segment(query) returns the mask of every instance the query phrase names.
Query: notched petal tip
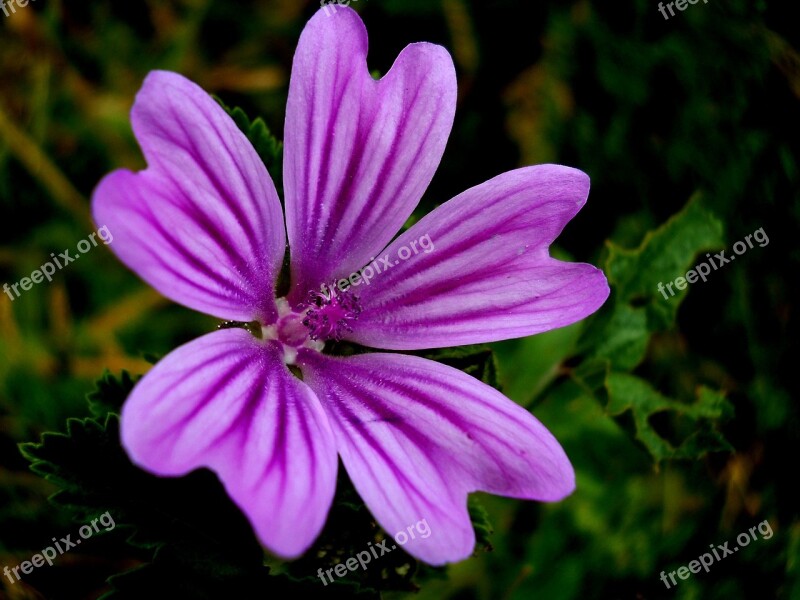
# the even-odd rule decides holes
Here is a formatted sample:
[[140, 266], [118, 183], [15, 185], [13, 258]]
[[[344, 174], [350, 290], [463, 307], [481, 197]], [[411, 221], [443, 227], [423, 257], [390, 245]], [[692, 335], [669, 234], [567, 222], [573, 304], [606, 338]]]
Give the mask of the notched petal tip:
[[116, 171], [104, 178], [93, 192], [92, 207], [94, 217], [114, 231], [115, 241], [111, 249], [132, 270], [162, 294], [190, 308], [225, 319], [236, 320], [268, 319], [274, 316], [274, 284], [285, 253], [285, 233], [282, 211], [274, 184], [252, 145], [222, 108], [205, 91], [182, 75], [167, 71], [152, 71], [146, 78], [131, 110], [132, 126], [149, 168], [136, 173], [125, 170]]
[[575, 473], [560, 443], [533, 415], [492, 388], [454, 368], [414, 356], [376, 353], [336, 359], [303, 351], [301, 358], [307, 383], [321, 399], [335, 431], [339, 453], [353, 483], [378, 522], [389, 533], [400, 531], [424, 518], [432, 531], [429, 538], [409, 541], [405, 551], [430, 564], [440, 565], [466, 558], [474, 548], [475, 539], [467, 508], [467, 494], [478, 490], [510, 497], [554, 502], [568, 496], [575, 487]]
[[338, 8], [330, 17], [319, 11], [303, 31], [294, 59], [286, 112], [284, 178], [287, 230], [292, 252], [292, 279], [304, 291], [334, 278], [337, 273], [352, 273], [366, 265], [397, 233], [419, 202], [441, 160], [453, 123], [458, 88], [452, 59], [445, 49], [432, 44], [412, 44], [403, 49], [388, 72], [378, 82], [371, 76], [367, 63], [368, 42], [366, 29], [355, 11]]
[[285, 368], [278, 344], [263, 344], [241, 329], [222, 329], [182, 346], [165, 357], [136, 385], [122, 411], [121, 428], [123, 445], [131, 458], [140, 467], [159, 476], [179, 476], [204, 466], [217, 474], [230, 497], [248, 518], [261, 542], [276, 555], [295, 559], [311, 546], [325, 524], [335, 490], [338, 465], [333, 432], [317, 397]]
[[549, 247], [585, 203], [590, 189], [589, 175], [577, 169], [560, 165], [539, 165], [508, 172], [472, 188], [434, 210], [393, 241], [384, 252], [386, 256], [397, 256], [404, 247], [425, 236], [432, 241], [436, 249], [399, 262], [361, 291], [364, 314], [357, 330], [346, 339], [371, 347], [398, 350], [408, 350], [492, 342], [526, 336], [569, 325], [595, 312], [608, 297], [609, 287], [602, 272], [589, 264], [561, 262], [549, 257]]

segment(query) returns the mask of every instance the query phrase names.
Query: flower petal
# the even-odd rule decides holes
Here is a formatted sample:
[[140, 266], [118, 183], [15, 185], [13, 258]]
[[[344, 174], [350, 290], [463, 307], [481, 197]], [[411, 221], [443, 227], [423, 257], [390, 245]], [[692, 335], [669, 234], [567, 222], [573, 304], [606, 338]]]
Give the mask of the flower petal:
[[367, 67], [367, 33], [358, 15], [351, 8], [335, 7], [335, 12], [318, 11], [303, 30], [294, 59], [286, 114], [284, 178], [287, 227], [292, 256], [294, 297], [360, 268], [394, 237], [422, 197], [442, 157], [455, 113], [457, 85], [452, 59], [443, 47], [424, 43], [410, 45], [403, 50], [389, 72], [379, 81], [373, 80]]
[[377, 348], [405, 350], [475, 344], [527, 336], [574, 323], [599, 309], [610, 292], [603, 272], [588, 264], [560, 262], [549, 257], [548, 247], [587, 200], [590, 179], [581, 171], [557, 165], [543, 165], [511, 171], [465, 192], [430, 213], [392, 243], [383, 254], [394, 266], [377, 266], [384, 269], [368, 283], [357, 288], [363, 311], [349, 340]]
[[133, 128], [148, 163], [148, 169], [135, 174], [125, 169], [113, 172], [102, 180], [93, 194], [94, 221], [109, 228], [113, 236], [112, 248], [126, 265], [158, 291], [180, 304], [225, 319], [274, 321], [274, 283], [284, 256], [286, 240], [279, 198], [269, 174], [253, 148], [222, 108], [201, 88], [178, 74], [155, 71], [148, 75], [136, 99], [131, 116]]
[[122, 442], [133, 461], [144, 469], [163, 476], [180, 476], [202, 466], [217, 472], [229, 495], [248, 517], [262, 542], [277, 555], [292, 559], [307, 550], [322, 529], [334, 496], [337, 467], [337, 456], [330, 425], [317, 397], [284, 366], [278, 344], [265, 344], [241, 328], [213, 332], [173, 351], [153, 368], [133, 390], [122, 412]]
[[574, 472], [558, 441], [528, 412], [492, 388], [458, 370], [413, 355], [367, 354], [340, 359], [302, 350], [298, 361], [306, 382], [322, 401], [335, 433], [337, 447], [351, 480], [381, 526], [391, 535], [425, 519], [431, 530], [430, 537], [410, 540], [404, 550], [433, 565], [464, 559], [472, 552], [475, 539], [467, 509], [467, 493], [480, 490], [512, 497], [550, 501], [561, 499], [574, 490]]

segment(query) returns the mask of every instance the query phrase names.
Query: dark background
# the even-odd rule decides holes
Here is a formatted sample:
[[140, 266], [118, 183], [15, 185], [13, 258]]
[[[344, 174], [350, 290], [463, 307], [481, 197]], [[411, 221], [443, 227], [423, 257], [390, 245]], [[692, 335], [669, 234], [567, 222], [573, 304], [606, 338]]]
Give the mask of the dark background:
[[[353, 3], [370, 31], [370, 67], [384, 74], [405, 44], [425, 40], [446, 46], [454, 57], [459, 77], [459, 107], [444, 161], [419, 209], [420, 215], [467, 188], [518, 166], [556, 161], [585, 170], [593, 179], [589, 202], [557, 241], [556, 255], [602, 266], [612, 284], [612, 298], [595, 317], [564, 330], [493, 345], [503, 391], [535, 413], [561, 440], [579, 474], [576, 494], [556, 506], [479, 496], [494, 533], [471, 560], [436, 571], [403, 559], [354, 578], [369, 597], [436, 599], [724, 599], [800, 598], [800, 522], [798, 518], [798, 278], [800, 53], [791, 2], [700, 1], [666, 21], [652, 1], [589, 2], [429, 0], [359, 0]], [[134, 471], [119, 450], [113, 415], [128, 388], [108, 383], [91, 408], [85, 399], [103, 372], [144, 374], [151, 360], [215, 327], [215, 321], [171, 304], [134, 277], [102, 245], [15, 300], [0, 295], [0, 567], [16, 565], [108, 509], [121, 525], [15, 584], [0, 576], [0, 598], [254, 597], [283, 598], [304, 589], [324, 597], [356, 597], [356, 586], [333, 590], [314, 580], [317, 567], [364, 548], [375, 527], [355, 498], [333, 511], [322, 550], [291, 566], [261, 555], [246, 526], [207, 473], [166, 484]], [[318, 6], [297, 0], [225, 2], [214, 0], [92, 2], [37, 0], [0, 21], [0, 283], [13, 283], [91, 233], [88, 198], [101, 176], [118, 167], [144, 167], [127, 115], [144, 75], [156, 68], [180, 72], [252, 117], [260, 116], [281, 139], [291, 58], [303, 25]], [[761, 228], [770, 239], [668, 301], [655, 290], [716, 253]], [[774, 532], [669, 590], [659, 580], [660, 571], [672, 571], [766, 520]], [[38, 441], [45, 431], [65, 432], [67, 418], [89, 418], [67, 438], [21, 454], [17, 444]], [[137, 573], [109, 586], [105, 578], [138, 568]], [[196, 543], [198, 527], [213, 544]]]

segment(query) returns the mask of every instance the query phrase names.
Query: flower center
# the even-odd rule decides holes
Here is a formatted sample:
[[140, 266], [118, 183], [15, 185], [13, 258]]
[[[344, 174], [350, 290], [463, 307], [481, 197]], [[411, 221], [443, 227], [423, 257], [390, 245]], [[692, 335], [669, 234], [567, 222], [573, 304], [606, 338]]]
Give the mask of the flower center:
[[284, 349], [284, 359], [287, 364], [294, 364], [299, 349], [303, 347], [321, 351], [326, 341], [331, 340], [339, 341], [345, 333], [352, 332], [352, 325], [361, 313], [361, 308], [357, 297], [349, 291], [323, 285], [321, 291], [313, 290], [308, 293], [305, 300], [292, 308], [284, 297], [277, 299], [278, 319], [274, 324], [262, 328], [262, 337], [266, 340], [275, 340], [281, 343]]
[[341, 291], [335, 284], [331, 287], [323, 285], [321, 291], [313, 290], [308, 293], [307, 298], [299, 307], [307, 309], [302, 323], [308, 330], [310, 339], [323, 341], [332, 339], [339, 342], [345, 333], [352, 332], [352, 324], [359, 316], [362, 310], [357, 297], [348, 290]]

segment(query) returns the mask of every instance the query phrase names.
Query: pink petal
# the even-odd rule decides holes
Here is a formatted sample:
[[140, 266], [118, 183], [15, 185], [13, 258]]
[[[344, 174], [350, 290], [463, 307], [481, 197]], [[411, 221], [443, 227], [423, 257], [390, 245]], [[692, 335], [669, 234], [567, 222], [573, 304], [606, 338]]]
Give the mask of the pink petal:
[[603, 272], [588, 264], [560, 262], [549, 257], [548, 247], [587, 200], [590, 179], [581, 171], [557, 165], [544, 165], [511, 171], [465, 192], [428, 214], [380, 254], [396, 264], [388, 269], [377, 261], [380, 272], [368, 283], [354, 287], [364, 310], [348, 339], [368, 346], [390, 349], [415, 349], [467, 345], [528, 336], [574, 323], [598, 310], [610, 292]]
[[467, 493], [480, 490], [512, 497], [550, 501], [562, 499], [574, 489], [574, 471], [558, 442], [531, 414], [490, 387], [457, 370], [419, 357], [389, 354], [366, 354], [340, 359], [303, 350], [299, 361], [307, 384], [318, 395], [330, 417], [338, 449], [351, 480], [380, 525], [392, 536], [425, 519], [431, 530], [430, 537], [411, 539], [403, 549], [434, 566], [463, 559], [472, 552], [475, 540], [467, 509]]
[[218, 104], [198, 86], [178, 74], [156, 71], [148, 75], [132, 109], [132, 125], [148, 164], [147, 170], [135, 174], [126, 170], [115, 171], [103, 179], [93, 194], [94, 221], [107, 227], [113, 236], [112, 249], [128, 267], [161, 293], [182, 305], [225, 319], [248, 321], [258, 319], [268, 322], [274, 320], [274, 284], [285, 252], [285, 233], [279, 200], [272, 180], [252, 146]]
[[309, 548], [323, 527], [335, 493], [337, 458], [331, 427], [317, 397], [285, 367], [278, 344], [265, 344], [241, 328], [213, 332], [173, 351], [153, 368], [134, 389], [124, 407], [122, 418], [122, 443], [134, 462], [143, 468], [161, 476], [179, 476], [204, 466], [216, 472], [233, 500], [246, 514], [264, 545], [278, 555], [293, 559]]
[[362, 267], [395, 236], [423, 195], [441, 159], [454, 119], [457, 87], [453, 62], [446, 49], [422, 42], [405, 48], [389, 72], [378, 82], [371, 77], [367, 65], [367, 33], [359, 16], [350, 8], [336, 7], [335, 13], [318, 12], [305, 27], [294, 58], [286, 115], [284, 179], [286, 198], [287, 228], [292, 254], [293, 281], [295, 298]]

